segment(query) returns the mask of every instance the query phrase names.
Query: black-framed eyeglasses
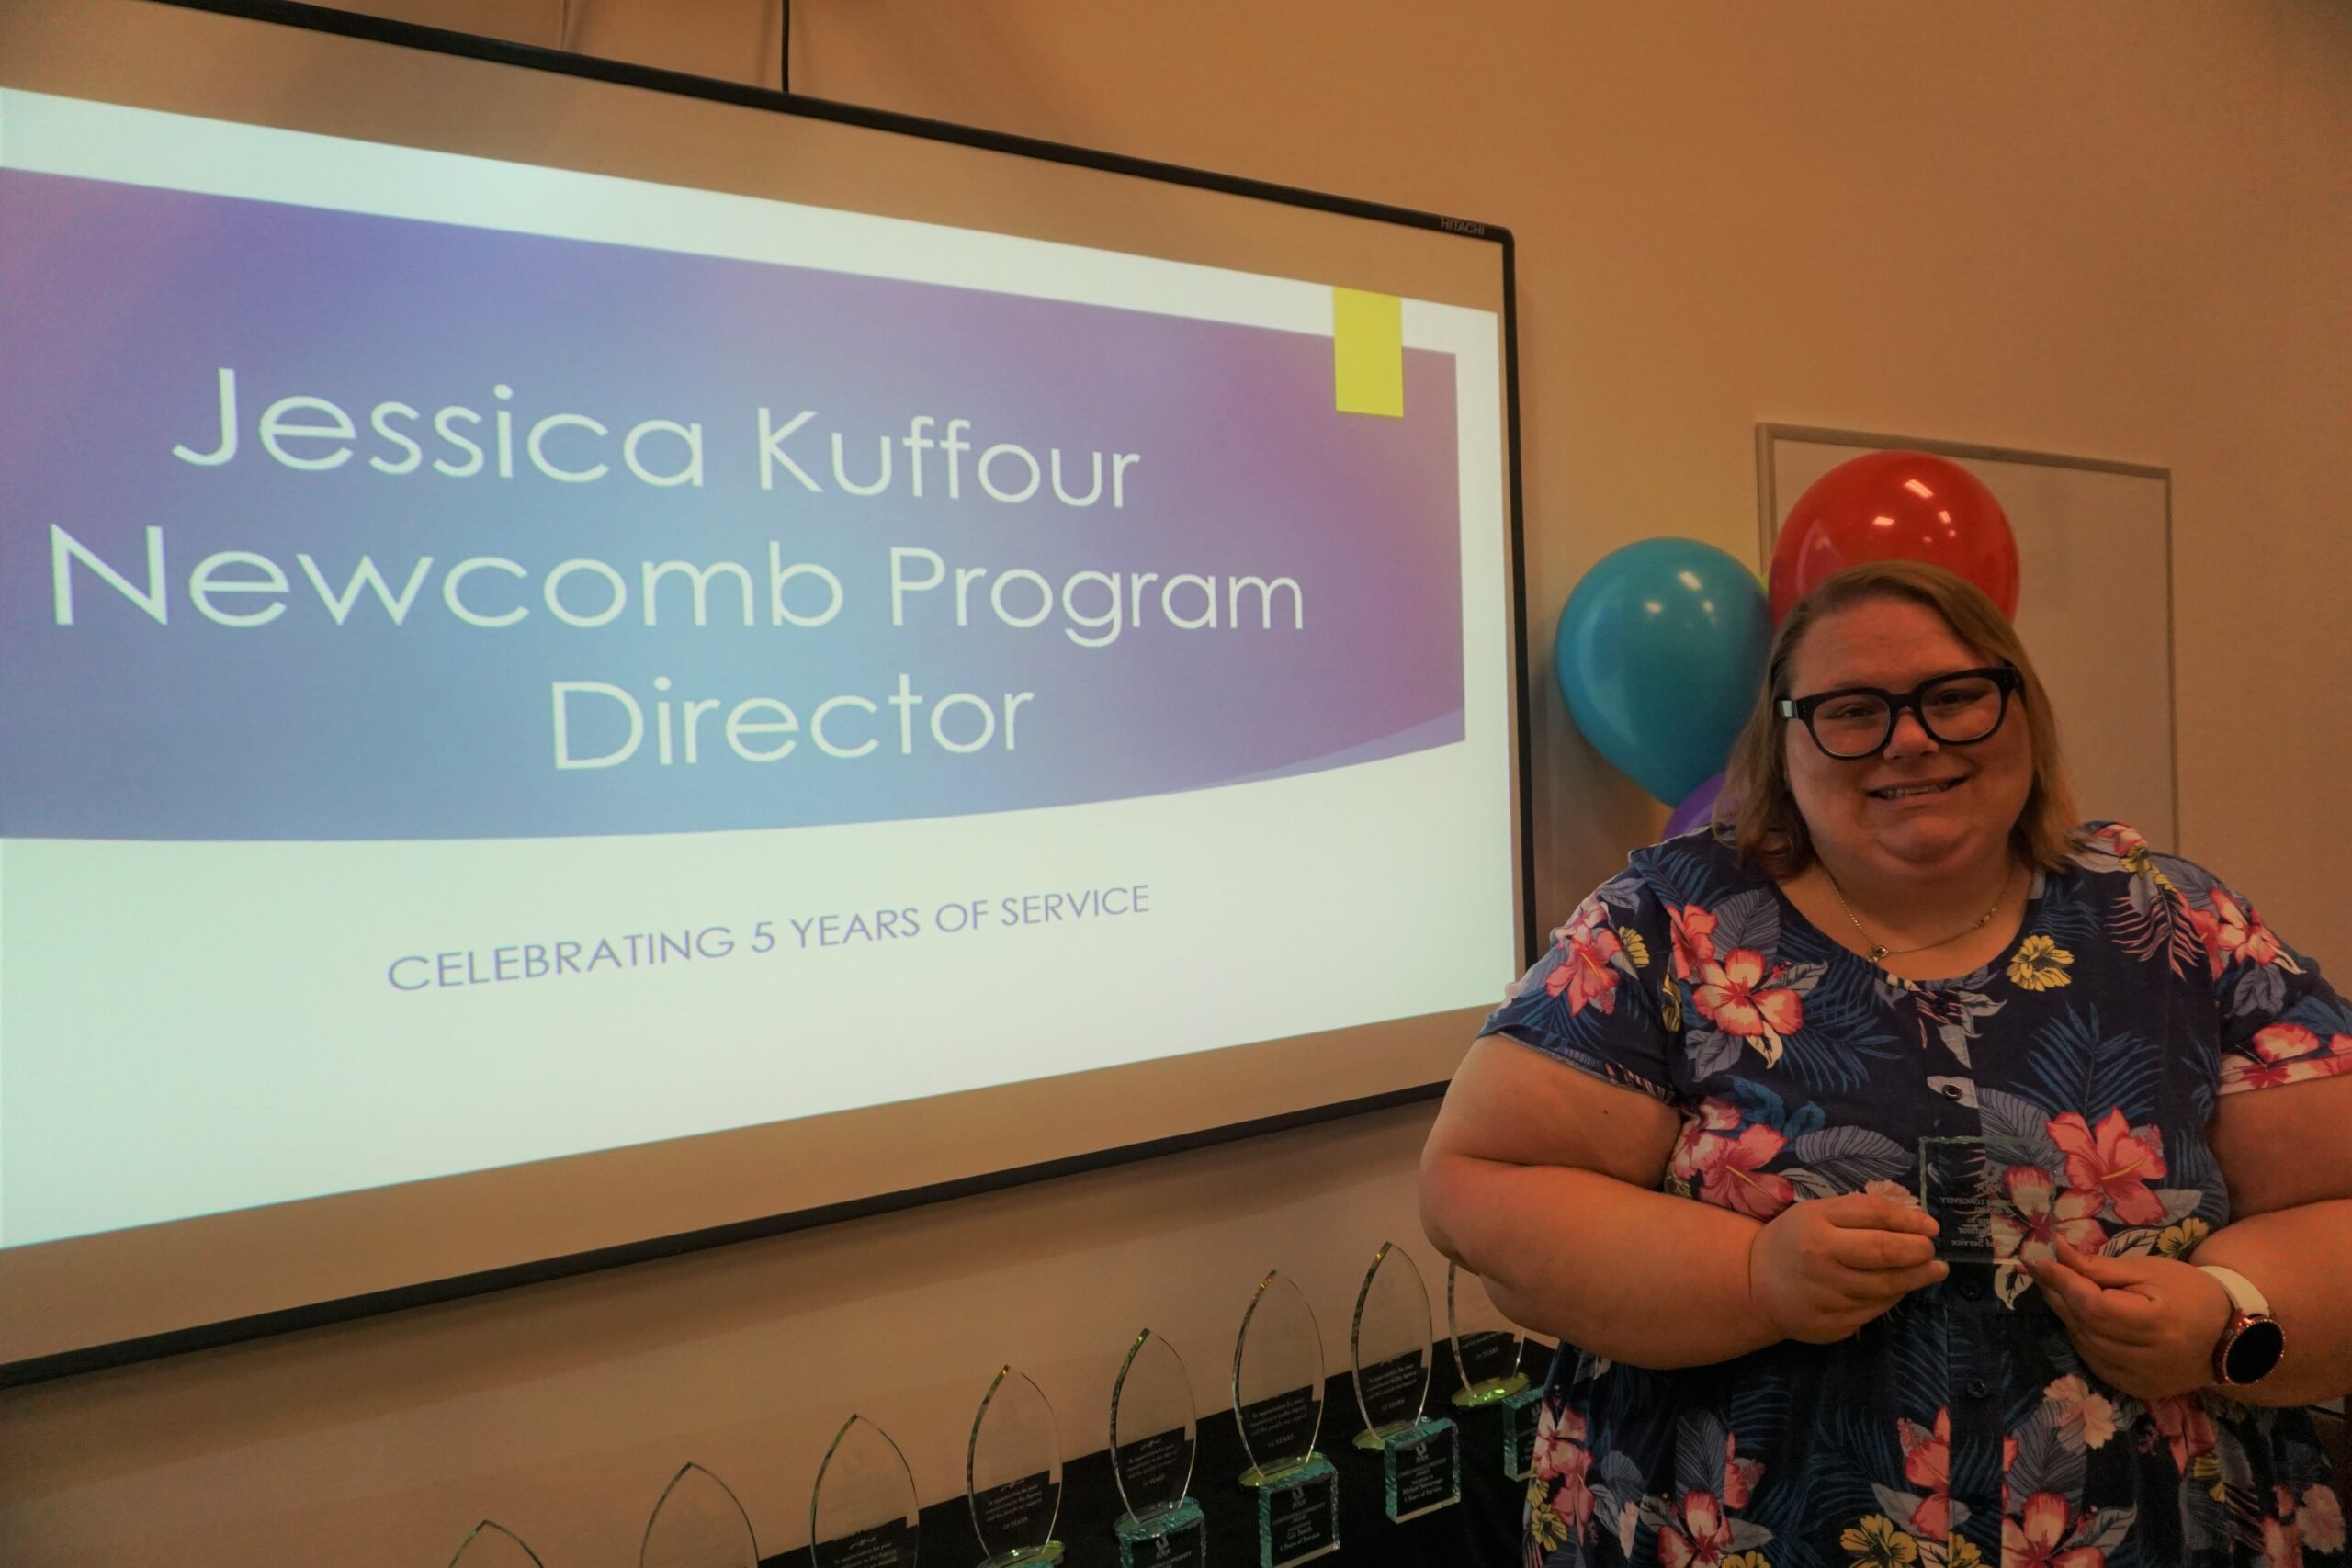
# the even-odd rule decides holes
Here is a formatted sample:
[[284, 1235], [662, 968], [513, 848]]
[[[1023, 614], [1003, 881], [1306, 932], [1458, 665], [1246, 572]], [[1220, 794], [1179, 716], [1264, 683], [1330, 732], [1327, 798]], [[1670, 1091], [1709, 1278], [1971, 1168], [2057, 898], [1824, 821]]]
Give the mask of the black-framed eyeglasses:
[[1898, 715], [1908, 708], [1930, 738], [1943, 745], [1968, 745], [1988, 739], [2003, 723], [2011, 696], [2022, 686], [2021, 675], [2010, 665], [1957, 671], [1922, 682], [1905, 694], [1871, 687], [1848, 687], [1778, 701], [1776, 709], [1782, 717], [1803, 720], [1819, 750], [1835, 760], [1856, 760], [1883, 750], [1892, 739]]

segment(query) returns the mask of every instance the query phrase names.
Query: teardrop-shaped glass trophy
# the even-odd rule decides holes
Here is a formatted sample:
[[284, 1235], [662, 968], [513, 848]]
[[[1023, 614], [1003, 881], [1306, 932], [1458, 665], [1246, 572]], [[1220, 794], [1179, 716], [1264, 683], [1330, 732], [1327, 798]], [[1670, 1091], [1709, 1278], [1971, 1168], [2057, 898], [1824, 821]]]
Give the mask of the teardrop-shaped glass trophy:
[[976, 1415], [967, 1449], [967, 1497], [988, 1568], [1059, 1561], [1063, 1545], [1052, 1538], [1062, 1485], [1061, 1453], [1053, 1411], [1035, 1382], [1007, 1365], [1000, 1369]]
[[1361, 1285], [1351, 1325], [1351, 1362], [1354, 1390], [1365, 1428], [1354, 1439], [1358, 1448], [1377, 1449], [1388, 1434], [1413, 1426], [1422, 1416], [1430, 1378], [1429, 1360], [1433, 1342], [1429, 1298], [1411, 1258], [1390, 1243], [1382, 1244]]
[[1174, 1348], [1147, 1327], [1136, 1335], [1114, 1384], [1109, 1426], [1114, 1478], [1127, 1512], [1113, 1527], [1119, 1544], [1121, 1568], [1203, 1568], [1205, 1559], [1205, 1525], [1202, 1506], [1186, 1494], [1196, 1452], [1195, 1411], [1188, 1372]]
[[733, 1492], [709, 1470], [689, 1461], [671, 1478], [650, 1517], [640, 1544], [638, 1568], [758, 1568], [759, 1554], [751, 1523]]
[[1324, 1361], [1318, 1326], [1303, 1292], [1277, 1270], [1264, 1276], [1242, 1320], [1234, 1355], [1233, 1407], [1250, 1467], [1239, 1480], [1258, 1492], [1260, 1568], [1282, 1568], [1339, 1550], [1337, 1472], [1315, 1449], [1324, 1405]]
[[1534, 1438], [1539, 1427], [1544, 1386], [1531, 1380], [1523, 1369], [1526, 1340], [1493, 1303], [1478, 1276], [1448, 1265], [1447, 1304], [1450, 1338], [1461, 1385], [1452, 1396], [1453, 1404], [1464, 1408], [1498, 1407], [1502, 1413], [1504, 1472], [1512, 1480], [1524, 1481], [1532, 1475]]
[[544, 1568], [540, 1559], [518, 1536], [494, 1521], [484, 1518], [467, 1535], [451, 1560], [450, 1568]]
[[1433, 1342], [1429, 1296], [1411, 1257], [1389, 1242], [1378, 1248], [1359, 1292], [1351, 1329], [1351, 1359], [1353, 1383], [1364, 1427], [1354, 1443], [1383, 1453], [1387, 1517], [1399, 1522], [1459, 1502], [1458, 1433], [1451, 1420], [1425, 1416]]
[[885, 1431], [854, 1414], [839, 1429], [820, 1464], [810, 1497], [810, 1534], [813, 1568], [915, 1568], [919, 1546], [919, 1502], [910, 1470], [899, 1448]]

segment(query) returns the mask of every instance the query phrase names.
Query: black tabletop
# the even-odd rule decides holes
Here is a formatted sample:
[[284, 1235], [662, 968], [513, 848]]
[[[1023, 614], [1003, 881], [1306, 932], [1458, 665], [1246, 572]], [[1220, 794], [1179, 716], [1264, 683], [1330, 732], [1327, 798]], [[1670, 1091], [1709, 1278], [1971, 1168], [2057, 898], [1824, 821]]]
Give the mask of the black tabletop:
[[[1461, 1492], [1460, 1503], [1396, 1524], [1385, 1517], [1383, 1457], [1351, 1441], [1361, 1423], [1348, 1376], [1329, 1379], [1325, 1418], [1317, 1448], [1339, 1472], [1340, 1551], [1317, 1560], [1317, 1568], [1514, 1568], [1521, 1562], [1520, 1525], [1525, 1485], [1505, 1473], [1503, 1412], [1496, 1407], [1460, 1409], [1449, 1402], [1457, 1382], [1442, 1344], [1435, 1358], [1428, 1413], [1454, 1421], [1459, 1429]], [[1249, 1464], [1229, 1408], [1201, 1416], [1191, 1494], [1204, 1510], [1208, 1540], [1208, 1568], [1258, 1568], [1258, 1495], [1238, 1480]], [[1114, 1524], [1123, 1514], [1106, 1449], [1066, 1461], [1063, 1493], [1055, 1536], [1065, 1547], [1064, 1568], [1118, 1568]], [[984, 1561], [967, 1502], [960, 1496], [922, 1511], [921, 1568], [975, 1568]], [[763, 1559], [763, 1568], [809, 1568], [804, 1547]]]

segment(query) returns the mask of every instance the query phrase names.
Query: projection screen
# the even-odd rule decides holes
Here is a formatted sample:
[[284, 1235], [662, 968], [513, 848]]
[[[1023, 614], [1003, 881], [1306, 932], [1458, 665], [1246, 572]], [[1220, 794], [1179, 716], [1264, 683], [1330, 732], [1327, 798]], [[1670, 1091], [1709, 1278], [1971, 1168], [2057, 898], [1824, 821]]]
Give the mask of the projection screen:
[[16, 1382], [1023, 1180], [1431, 1093], [1529, 954], [1509, 237], [1498, 230], [296, 6], [31, 0], [0, 12], [0, 1355]]

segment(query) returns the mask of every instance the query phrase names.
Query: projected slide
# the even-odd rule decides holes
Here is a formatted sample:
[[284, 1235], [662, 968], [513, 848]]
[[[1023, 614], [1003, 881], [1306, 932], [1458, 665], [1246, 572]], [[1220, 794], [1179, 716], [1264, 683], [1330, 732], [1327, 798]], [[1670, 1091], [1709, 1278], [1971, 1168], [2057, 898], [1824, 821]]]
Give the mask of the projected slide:
[[1487, 312], [1001, 235], [9, 92], [0, 102], [0, 1244], [18, 1245], [1476, 1005], [1513, 965], [1496, 318]]

